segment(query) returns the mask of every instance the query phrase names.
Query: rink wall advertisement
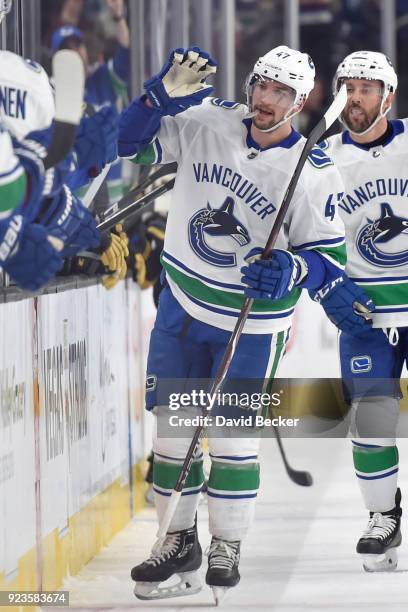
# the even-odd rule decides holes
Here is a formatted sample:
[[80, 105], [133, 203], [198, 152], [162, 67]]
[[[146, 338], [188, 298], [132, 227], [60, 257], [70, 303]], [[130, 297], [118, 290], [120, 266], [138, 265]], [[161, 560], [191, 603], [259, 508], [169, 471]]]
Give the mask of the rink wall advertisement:
[[145, 353], [145, 330], [152, 322], [151, 312], [141, 315], [141, 295], [133, 282], [108, 292], [100, 285], [0, 305], [0, 325], [2, 341], [0, 363], [0, 588], [9, 590], [52, 589], [61, 585], [64, 576], [75, 573], [105, 545], [130, 519], [143, 503], [142, 461], [150, 449], [145, 443], [142, 403]]

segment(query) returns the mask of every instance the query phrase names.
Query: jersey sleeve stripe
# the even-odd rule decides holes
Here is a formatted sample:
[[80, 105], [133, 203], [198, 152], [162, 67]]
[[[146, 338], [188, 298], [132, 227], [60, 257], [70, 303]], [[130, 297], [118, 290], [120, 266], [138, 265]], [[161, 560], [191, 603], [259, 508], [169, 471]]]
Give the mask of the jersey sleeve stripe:
[[304, 243], [300, 245], [293, 246], [293, 249], [296, 250], [311, 248], [315, 248], [319, 246], [334, 245], [339, 246], [345, 243], [345, 236], [335, 238], [331, 239], [324, 239], [316, 241]]
[[323, 257], [331, 263], [331, 264], [340, 269], [343, 270], [345, 269], [345, 262], [344, 264], [342, 263], [337, 259], [333, 257], [328, 253], [317, 249], [317, 252]]

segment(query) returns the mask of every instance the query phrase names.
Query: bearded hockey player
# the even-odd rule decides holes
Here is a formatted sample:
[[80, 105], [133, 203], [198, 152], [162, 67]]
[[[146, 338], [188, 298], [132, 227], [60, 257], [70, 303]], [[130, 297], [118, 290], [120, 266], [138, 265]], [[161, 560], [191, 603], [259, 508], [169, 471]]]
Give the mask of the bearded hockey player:
[[[147, 370], [147, 408], [156, 414], [157, 430], [168, 417], [169, 407], [157, 404], [156, 382], [161, 379], [211, 378], [215, 374], [246, 295], [256, 298], [228, 372], [229, 380], [268, 379], [274, 376], [284, 351], [295, 306], [303, 287], [318, 289], [336, 277], [342, 281], [327, 290], [327, 299], [337, 306], [346, 327], [362, 329], [366, 323], [352, 311], [352, 303], [363, 293], [343, 278], [345, 255], [343, 228], [334, 206], [328, 206], [344, 188], [332, 161], [318, 147], [313, 150], [303, 172], [271, 259], [259, 261], [259, 253], [265, 244], [305, 141], [291, 126], [291, 118], [301, 110], [314, 83], [315, 70], [310, 56], [281, 45], [258, 60], [246, 83], [248, 106], [215, 98], [204, 99], [213, 91], [205, 80], [215, 72], [215, 61], [197, 47], [174, 50], [160, 73], [145, 83], [146, 95], [134, 100], [121, 117], [118, 154], [140, 163], [179, 163], [167, 225], [162, 259], [168, 285], [162, 290], [155, 326], [151, 336]], [[238, 568], [241, 543], [251, 523], [259, 484], [258, 437], [233, 438], [228, 430], [223, 436], [210, 437], [209, 444], [212, 465], [208, 485], [209, 524], [212, 540], [208, 552], [207, 584], [212, 587], [216, 601], [240, 580]], [[144, 600], [195, 593], [201, 588], [195, 574], [203, 559], [194, 519], [204, 478], [201, 453], [197, 453], [162, 549], [131, 571], [136, 596]], [[154, 487], [159, 523], [163, 517], [191, 439], [187, 437], [162, 437], [156, 433], [153, 440], [154, 462]], [[180, 578], [178, 585], [166, 588], [160, 584], [176, 573]]]
[[401, 495], [397, 487], [398, 467], [398, 452], [396, 444], [396, 432], [401, 394], [399, 381], [403, 365], [408, 355], [408, 226], [407, 203], [408, 186], [405, 149], [408, 149], [408, 120], [387, 120], [397, 87], [397, 76], [389, 59], [380, 52], [360, 51], [348, 55], [338, 67], [334, 80], [334, 94], [343, 82], [347, 84], [348, 100], [341, 118], [346, 130], [321, 144], [334, 161], [342, 176], [345, 186], [344, 193], [337, 194], [340, 214], [345, 224], [348, 259], [346, 273], [374, 301], [373, 330], [356, 337], [342, 331], [340, 338], [340, 350], [342, 374], [353, 411], [353, 457], [356, 474], [366, 507], [370, 514], [368, 526], [357, 545], [357, 552], [362, 555], [364, 568], [368, 571], [393, 570], [397, 565], [396, 549], [401, 543], [400, 523], [401, 511], [400, 505]]

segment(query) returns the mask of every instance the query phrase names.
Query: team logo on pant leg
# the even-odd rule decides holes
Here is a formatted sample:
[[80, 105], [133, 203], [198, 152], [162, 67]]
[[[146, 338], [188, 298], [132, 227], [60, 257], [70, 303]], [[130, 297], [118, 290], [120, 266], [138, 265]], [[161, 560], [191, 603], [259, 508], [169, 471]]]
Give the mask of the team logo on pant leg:
[[[394, 214], [389, 203], [383, 202], [381, 205], [381, 214], [379, 218], [375, 220], [366, 219], [368, 222], [360, 231], [357, 238], [357, 248], [360, 254], [364, 259], [377, 266], [382, 267], [390, 267], [406, 265], [408, 262], [408, 236], [405, 240], [407, 248], [404, 250], [400, 250], [400, 241], [396, 242], [392, 242], [403, 234], [408, 234], [408, 218], [400, 217]], [[378, 246], [383, 244], [387, 244], [386, 251]]]
[[250, 237], [248, 231], [233, 213], [235, 203], [232, 197], [227, 197], [219, 209], [215, 209], [207, 202], [207, 208], [201, 209], [195, 213], [189, 222], [189, 241], [191, 247], [198, 257], [210, 264], [221, 267], [232, 267], [236, 266], [236, 256], [234, 252], [226, 252], [220, 251], [214, 248], [214, 244], [218, 242], [217, 238], [222, 238], [225, 245], [225, 238], [229, 237], [239, 244], [240, 247], [247, 245], [250, 241]]
[[367, 373], [371, 371], [372, 367], [372, 361], [370, 356], [366, 355], [356, 356], [351, 358], [350, 363], [351, 370], [354, 374]]

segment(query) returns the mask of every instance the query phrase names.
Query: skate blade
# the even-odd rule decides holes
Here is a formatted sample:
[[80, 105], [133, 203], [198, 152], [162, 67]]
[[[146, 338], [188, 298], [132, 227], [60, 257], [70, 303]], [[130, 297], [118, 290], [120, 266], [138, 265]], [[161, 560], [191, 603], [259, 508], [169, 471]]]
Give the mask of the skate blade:
[[215, 586], [211, 586], [215, 603], [217, 607], [225, 597], [227, 592], [230, 589], [227, 587]]
[[179, 577], [180, 581], [174, 584], [166, 584], [171, 580], [160, 583], [161, 582], [136, 582], [134, 589], [134, 593], [137, 598], [143, 600], [148, 600], [163, 599], [191, 595], [199, 592], [202, 588], [202, 584], [198, 576], [196, 571], [191, 572], [180, 572], [171, 578]]
[[397, 552], [395, 548], [391, 548], [383, 554], [378, 555], [372, 554], [361, 555], [363, 562], [363, 567], [366, 572], [383, 572], [392, 571], [396, 569], [398, 563]]

